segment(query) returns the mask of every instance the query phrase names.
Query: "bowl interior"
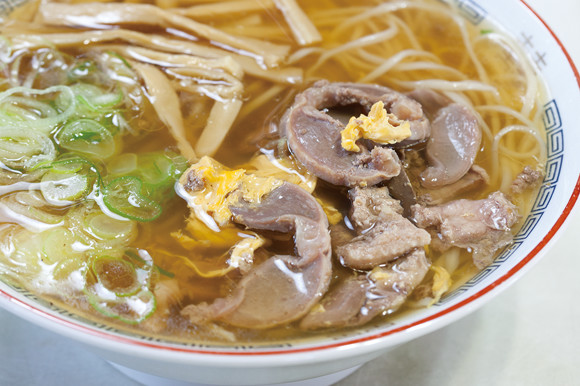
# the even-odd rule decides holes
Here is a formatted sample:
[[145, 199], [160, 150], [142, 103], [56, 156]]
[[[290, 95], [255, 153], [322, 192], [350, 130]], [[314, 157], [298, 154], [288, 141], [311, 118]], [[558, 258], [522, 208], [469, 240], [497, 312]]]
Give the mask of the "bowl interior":
[[0, 282], [0, 304], [23, 317], [48, 328], [94, 345], [133, 345], [145, 349], [170, 351], [175, 353], [228, 355], [283, 354], [315, 353], [320, 350], [338, 347], [346, 348], [344, 356], [355, 346], [358, 351], [368, 351], [403, 342], [438, 328], [472, 311], [505, 288], [534, 264], [545, 252], [575, 205], [579, 189], [580, 152], [572, 150], [571, 145], [580, 142], [579, 120], [576, 113], [580, 104], [579, 75], [562, 45], [549, 28], [522, 1], [489, 0], [485, 2], [467, 1], [446, 1], [455, 4], [467, 21], [484, 29], [489, 22], [500, 26], [518, 41], [545, 80], [548, 90], [542, 113], [543, 122], [547, 135], [547, 162], [545, 166], [546, 175], [532, 208], [512, 244], [501, 251], [495, 261], [462, 286], [448, 294], [432, 307], [399, 316], [386, 325], [361, 329], [326, 339], [294, 342], [282, 342], [254, 347], [245, 345], [230, 346], [181, 343], [147, 337], [113, 328], [87, 319], [60, 308], [19, 287]]

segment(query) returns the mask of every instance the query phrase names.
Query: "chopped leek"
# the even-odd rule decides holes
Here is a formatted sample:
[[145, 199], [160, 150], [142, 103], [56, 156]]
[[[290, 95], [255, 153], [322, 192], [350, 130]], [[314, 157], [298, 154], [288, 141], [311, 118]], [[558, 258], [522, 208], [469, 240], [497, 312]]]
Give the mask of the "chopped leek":
[[150, 290], [152, 273], [154, 273], [152, 258], [145, 252], [141, 253], [128, 250], [119, 258], [108, 256], [101, 256], [96, 258], [91, 265], [91, 269], [86, 274], [86, 286], [84, 290], [89, 302], [96, 310], [109, 317], [115, 318], [127, 323], [138, 323], [150, 316], [156, 309], [156, 300], [154, 295]]
[[158, 203], [146, 197], [143, 193], [143, 183], [139, 178], [132, 176], [124, 176], [113, 180], [105, 187], [103, 200], [108, 209], [116, 214], [129, 219], [140, 221], [151, 221], [160, 216], [162, 209]]
[[94, 235], [102, 239], [107, 240], [120, 239], [124, 240], [129, 239], [131, 234], [135, 232], [135, 223], [131, 221], [123, 221], [115, 219], [103, 213], [98, 212], [87, 219], [87, 226]]
[[134, 172], [137, 168], [138, 158], [135, 153], [126, 153], [115, 157], [110, 160], [107, 165], [108, 173], [115, 176], [127, 175]]
[[94, 112], [101, 112], [105, 109], [111, 109], [118, 106], [123, 101], [123, 94], [121, 90], [114, 92], [104, 93], [100, 87], [84, 83], [79, 83], [71, 86], [71, 88], [75, 94], [81, 108]]
[[50, 162], [56, 158], [56, 150], [54, 145], [50, 138], [41, 132], [13, 127], [9, 128], [0, 128], [0, 156], [5, 166], [13, 170], [28, 172], [41, 163]]
[[129, 262], [125, 260], [108, 256], [100, 256], [93, 261], [92, 268], [95, 275], [98, 281], [103, 287], [121, 297], [133, 295], [138, 292], [141, 287], [141, 283], [139, 283], [135, 267]]
[[[72, 116], [76, 110], [75, 96], [70, 87], [61, 85], [47, 88], [43, 90], [34, 89], [23, 87], [15, 87], [0, 93], [0, 127], [10, 127], [27, 128], [47, 134], [60, 124], [64, 122]], [[57, 99], [59, 108], [58, 111], [47, 104], [41, 108], [41, 102], [35, 101], [31, 95], [49, 95], [54, 93], [58, 93]], [[26, 101], [21, 97], [15, 97], [14, 94], [19, 94], [30, 95]]]
[[149, 289], [143, 289], [134, 295], [123, 297], [117, 296], [103, 287], [99, 282], [85, 289], [85, 293], [89, 302], [93, 308], [105, 316], [117, 319], [129, 324], [136, 324], [148, 318], [156, 310], [156, 300], [154, 295]]
[[80, 119], [69, 123], [56, 134], [55, 138], [60, 146], [70, 151], [82, 154], [88, 157], [95, 157], [101, 159], [105, 159], [110, 157], [115, 153], [116, 144], [113, 136], [105, 127], [93, 120], [89, 119]]
[[45, 174], [42, 178], [40, 187], [43, 195], [48, 202], [55, 205], [67, 204], [87, 195], [90, 191], [91, 186], [88, 177], [85, 175], [75, 173], [69, 174], [50, 172]]

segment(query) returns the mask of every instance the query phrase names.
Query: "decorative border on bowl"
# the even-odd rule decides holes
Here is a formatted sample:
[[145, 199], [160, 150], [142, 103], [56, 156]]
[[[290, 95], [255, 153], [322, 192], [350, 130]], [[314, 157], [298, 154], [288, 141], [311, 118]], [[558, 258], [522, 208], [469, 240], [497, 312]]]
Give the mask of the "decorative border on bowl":
[[439, 306], [449, 302], [468, 290], [480, 284], [492, 273], [502, 266], [520, 247], [528, 236], [529, 237], [544, 214], [552, 198], [559, 180], [563, 161], [564, 139], [564, 135], [562, 127], [562, 122], [556, 100], [554, 98], [544, 105], [544, 109], [542, 120], [546, 131], [547, 139], [547, 161], [545, 167], [545, 176], [530, 213], [515, 236], [513, 242], [504, 248], [492, 263], [486, 267], [471, 279], [455, 290], [445, 295], [436, 305]]

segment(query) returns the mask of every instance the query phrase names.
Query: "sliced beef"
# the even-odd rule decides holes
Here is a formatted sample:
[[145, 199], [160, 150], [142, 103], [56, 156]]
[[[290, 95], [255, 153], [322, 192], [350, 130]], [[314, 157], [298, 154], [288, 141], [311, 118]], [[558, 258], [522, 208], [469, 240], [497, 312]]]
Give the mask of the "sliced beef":
[[319, 300], [326, 291], [331, 278], [331, 249], [327, 218], [321, 207], [309, 193], [294, 184], [284, 183], [264, 197], [258, 205], [239, 200], [239, 205], [230, 206], [235, 221], [253, 229], [286, 232], [295, 232], [295, 241], [297, 256], [276, 255], [254, 268], [241, 279], [230, 296], [216, 300], [211, 304], [189, 305], [181, 313], [195, 322], [213, 320], [219, 320], [236, 326], [250, 328], [266, 328], [298, 319], [307, 313]]
[[322, 80], [297, 96], [293, 105], [287, 110], [280, 123], [281, 133], [287, 137], [289, 147], [298, 160], [306, 166], [310, 172], [327, 181], [336, 185], [353, 186], [371, 186], [399, 174], [400, 169], [398, 157], [394, 151], [388, 148], [377, 147], [370, 141], [361, 141], [362, 153], [350, 152], [341, 147], [341, 132], [345, 125], [337, 119], [328, 114], [328, 109], [340, 106], [359, 105], [366, 114], [373, 104], [382, 100], [388, 112], [395, 114], [400, 120], [409, 120], [412, 136], [398, 145], [403, 146], [425, 140], [430, 132], [430, 125], [423, 113], [420, 104], [409, 98], [388, 88], [374, 85], [347, 83], [330, 83]]
[[525, 166], [522, 172], [518, 174], [512, 183], [511, 190], [512, 194], [520, 194], [525, 191], [529, 189], [533, 188], [541, 183], [544, 177], [544, 173], [542, 171], [534, 170], [529, 166]]
[[416, 205], [412, 207], [414, 221], [419, 227], [430, 229], [434, 234], [432, 246], [443, 251], [452, 246], [473, 250], [473, 259], [476, 266], [481, 269], [490, 264], [493, 260], [495, 251], [510, 243], [513, 237], [511, 231], [512, 227], [519, 219], [517, 207], [510, 202], [502, 192], [494, 192], [485, 199], [479, 200], [468, 200], [464, 199], [452, 201], [442, 205], [427, 207]]
[[369, 188], [354, 188], [348, 193], [352, 202], [352, 207], [350, 219], [358, 235], [350, 240], [340, 237], [345, 242], [339, 243], [333, 240], [336, 254], [344, 265], [356, 269], [371, 269], [377, 266], [391, 261], [417, 248], [421, 248], [430, 243], [430, 235], [425, 230], [418, 228], [402, 215], [403, 209], [398, 201], [391, 198], [386, 187], [378, 188], [373, 187]]
[[349, 326], [355, 326], [364, 324], [380, 314], [386, 315], [396, 311], [404, 302], [407, 297], [422, 280], [430, 267], [430, 263], [425, 255], [423, 248], [417, 249], [405, 256], [401, 257], [384, 267], [379, 267], [366, 274], [358, 273], [338, 284], [328, 292], [319, 305], [315, 306], [300, 322], [300, 327], [304, 329], [335, 328]]

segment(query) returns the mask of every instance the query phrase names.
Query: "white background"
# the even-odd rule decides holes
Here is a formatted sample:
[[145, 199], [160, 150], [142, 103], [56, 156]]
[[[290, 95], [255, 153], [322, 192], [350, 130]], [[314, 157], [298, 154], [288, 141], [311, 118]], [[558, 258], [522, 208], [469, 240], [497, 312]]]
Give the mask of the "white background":
[[[580, 215], [576, 212], [567, 222], [567, 229], [548, 255], [520, 280], [477, 312], [445, 328], [404, 345], [367, 364], [337, 385], [463, 386], [532, 385], [580, 385], [580, 258], [578, 238], [580, 231]], [[121, 385], [138, 385], [98, 357], [90, 353], [77, 343], [43, 330], [0, 309], [0, 386]], [[527, 0], [529, 4], [543, 17], [563, 42], [576, 64], [580, 67], [580, 0]]]

